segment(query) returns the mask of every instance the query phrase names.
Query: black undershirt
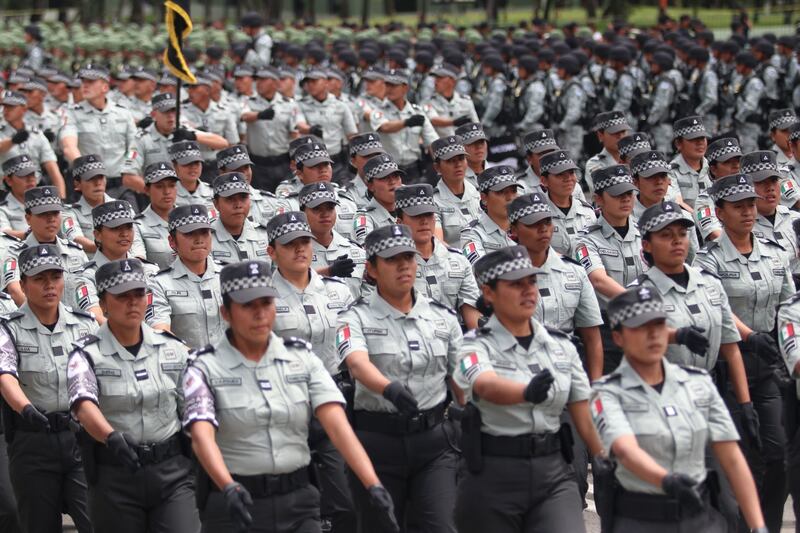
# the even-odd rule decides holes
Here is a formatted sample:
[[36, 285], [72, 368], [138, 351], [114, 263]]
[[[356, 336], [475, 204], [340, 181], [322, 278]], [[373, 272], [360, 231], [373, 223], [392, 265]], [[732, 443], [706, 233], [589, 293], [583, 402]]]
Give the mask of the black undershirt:
[[660, 394], [661, 394], [664, 385], [664, 381], [660, 382], [660, 383], [652, 385], [650, 386], [655, 390]]
[[137, 356], [140, 349], [143, 341], [143, 337], [140, 337], [140, 340], [135, 345], [129, 346], [125, 346], [125, 349], [130, 353], [135, 356]]
[[688, 286], [689, 278], [689, 274], [688, 270], [684, 269], [683, 272], [676, 274], [666, 274], [671, 279], [677, 284], [685, 288]]
[[744, 257], [749, 259], [749, 258], [752, 253], [752, 249], [750, 252], [744, 253], [742, 251], [742, 254]]
[[56, 323], [48, 324], [43, 324], [43, 326], [47, 328], [50, 332], [53, 332], [57, 322]]
[[624, 226], [620, 227], [614, 226], [615, 231], [623, 238], [626, 236], [629, 229], [629, 224], [627, 221]]
[[566, 207], [557, 206], [559, 210], [560, 210], [565, 214], [563, 215], [568, 215], [571, 208], [571, 205]]
[[515, 337], [519, 345], [523, 347], [526, 351], [527, 350], [529, 349], [532, 342], [534, 336], [532, 332], [530, 335], [525, 336], [521, 336]]
[[772, 226], [774, 226], [775, 222], [776, 212], [771, 215], [764, 215], [765, 218], [769, 221]]

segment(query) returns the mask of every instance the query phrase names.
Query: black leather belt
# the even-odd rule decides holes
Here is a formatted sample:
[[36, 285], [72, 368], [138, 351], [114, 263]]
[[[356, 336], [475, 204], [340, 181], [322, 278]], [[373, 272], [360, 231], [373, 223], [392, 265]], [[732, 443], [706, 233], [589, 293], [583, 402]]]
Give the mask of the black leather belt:
[[405, 434], [422, 432], [437, 426], [445, 420], [445, 404], [443, 403], [433, 408], [419, 412], [414, 415], [405, 415], [397, 413], [382, 413], [366, 411], [354, 411], [354, 427], [359, 430], [391, 434]]
[[[48, 420], [50, 427], [49, 433], [56, 433], [70, 429], [72, 425], [76, 425], [77, 423], [71, 421], [71, 415], [67, 412], [53, 412], [43, 414]], [[42, 430], [37, 426], [29, 424], [26, 420], [19, 415], [15, 413], [14, 419], [14, 425], [17, 430], [28, 432], [42, 432]]]
[[512, 437], [502, 436], [493, 436], [482, 432], [481, 437], [481, 450], [483, 455], [494, 456], [527, 458], [547, 455], [561, 451], [561, 441], [558, 433], [536, 434], [526, 434]]
[[[614, 511], [616, 516], [645, 521], [670, 522], [676, 522], [693, 515], [676, 499], [671, 498], [665, 495], [647, 494], [628, 491], [619, 487], [615, 498]], [[709, 492], [705, 482], [699, 486], [704, 500], [708, 503]]]
[[[249, 476], [239, 475], [233, 474], [233, 479], [243, 485], [248, 491], [253, 498], [263, 498], [275, 495], [288, 493], [307, 486], [310, 483], [307, 468], [302, 468], [288, 474], [268, 475], [268, 474]], [[216, 486], [212, 484], [212, 491], [220, 491]]]
[[[139, 445], [133, 448], [137, 454], [142, 465], [155, 464], [163, 462], [183, 453], [180, 439], [180, 435], [176, 433], [175, 435], [159, 443]], [[110, 449], [105, 446], [98, 444], [95, 451], [95, 461], [99, 464], [107, 464], [121, 466], [120, 462]]]

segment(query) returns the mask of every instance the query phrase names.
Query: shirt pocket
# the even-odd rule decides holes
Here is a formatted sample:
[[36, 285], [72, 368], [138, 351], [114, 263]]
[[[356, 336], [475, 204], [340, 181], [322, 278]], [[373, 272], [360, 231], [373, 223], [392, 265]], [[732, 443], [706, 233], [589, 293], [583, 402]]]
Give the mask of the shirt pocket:
[[621, 407], [631, 427], [640, 447], [648, 453], [657, 457], [663, 456], [664, 450], [671, 449], [672, 445], [671, 441], [672, 437], [668, 430], [663, 429], [660, 417], [653, 413], [649, 405], [638, 402], [622, 402]]
[[121, 413], [133, 410], [135, 406], [135, 398], [124, 378], [121, 376], [106, 376], [97, 378], [100, 392], [99, 398], [102, 411], [107, 411]]
[[178, 397], [177, 388], [174, 380], [166, 372], [159, 372], [160, 383], [158, 393], [158, 412], [159, 416], [164, 423], [169, 424], [178, 418], [178, 412], [177, 401]]
[[23, 355], [20, 362], [18, 374], [23, 388], [32, 387], [40, 391], [52, 389], [57, 389], [58, 378], [57, 375], [58, 370], [52, 360], [48, 357], [44, 355], [29, 356]]
[[243, 386], [234, 386], [216, 387], [214, 390], [215, 402], [215, 407], [220, 426], [228, 424], [240, 428], [243, 432], [245, 429], [249, 431], [251, 427], [257, 424], [256, 413], [256, 405], [259, 404], [261, 399], [251, 398]]
[[382, 374], [391, 380], [400, 376], [402, 354], [398, 344], [387, 337], [381, 338], [367, 337], [368, 349], [369, 356], [371, 361]]
[[300, 328], [300, 322], [297, 316], [289, 311], [287, 306], [287, 311], [276, 313], [274, 329], [277, 333], [284, 334], [284, 333], [293, 335]]
[[308, 382], [310, 375], [306, 373], [304, 374], [291, 374], [286, 376], [286, 379], [291, 381], [287, 387], [288, 423], [292, 425], [298, 430], [307, 426], [310, 421], [311, 413], [311, 406], [310, 395], [308, 389]]
[[435, 337], [429, 341], [429, 352], [431, 355], [431, 360], [427, 367], [426, 376], [445, 376], [448, 370], [447, 345], [445, 340]]

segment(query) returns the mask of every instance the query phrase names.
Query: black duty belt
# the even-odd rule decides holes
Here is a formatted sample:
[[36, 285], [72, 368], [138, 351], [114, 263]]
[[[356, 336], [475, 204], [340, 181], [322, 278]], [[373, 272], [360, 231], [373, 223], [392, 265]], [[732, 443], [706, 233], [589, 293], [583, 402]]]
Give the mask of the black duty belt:
[[[176, 433], [175, 435], [161, 442], [152, 444], [141, 444], [133, 448], [138, 457], [141, 464], [144, 465], [161, 463], [183, 453], [183, 449], [180, 440], [180, 435]], [[98, 464], [104, 464], [121, 466], [122, 464], [110, 449], [103, 445], [97, 444], [95, 454], [95, 459]]]
[[528, 458], [552, 454], [561, 450], [561, 441], [558, 433], [536, 434], [527, 434], [511, 437], [490, 435], [482, 432], [481, 437], [481, 450], [483, 455], [494, 456]]
[[[263, 498], [275, 495], [284, 494], [306, 487], [309, 483], [308, 469], [304, 467], [293, 472], [285, 474], [271, 475], [267, 474], [248, 476], [235, 474], [232, 476], [234, 480], [242, 484], [248, 491], [253, 498]], [[218, 487], [212, 484], [212, 491], [219, 491]]]
[[284, 164], [288, 165], [290, 159], [288, 154], [283, 154], [275, 156], [257, 156], [251, 154], [250, 157], [254, 164], [260, 166], [271, 166], [275, 165]]
[[[665, 495], [649, 494], [633, 492], [618, 487], [614, 505], [614, 515], [637, 520], [663, 522], [678, 522], [685, 518], [693, 516], [678, 500]], [[706, 484], [704, 483], [699, 487], [704, 500], [708, 502], [709, 493]]]
[[391, 434], [400, 434], [419, 433], [435, 427], [442, 423], [445, 418], [445, 404], [443, 403], [431, 409], [420, 411], [414, 415], [405, 415], [397, 413], [382, 413], [367, 411], [354, 411], [354, 425], [357, 430], [370, 431]]
[[[57, 433], [63, 431], [69, 430], [71, 426], [77, 424], [76, 422], [71, 422], [71, 415], [67, 412], [53, 412], [43, 414], [48, 420], [50, 427], [49, 433]], [[14, 426], [18, 431], [33, 432], [42, 432], [42, 430], [37, 426], [29, 424], [23, 417], [15, 413], [14, 420]]]

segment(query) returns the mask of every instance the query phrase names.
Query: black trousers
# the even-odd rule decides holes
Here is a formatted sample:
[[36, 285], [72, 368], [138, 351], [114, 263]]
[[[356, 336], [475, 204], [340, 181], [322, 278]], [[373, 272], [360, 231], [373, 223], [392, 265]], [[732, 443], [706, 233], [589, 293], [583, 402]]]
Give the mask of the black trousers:
[[529, 458], [484, 456], [483, 470], [477, 474], [468, 472], [459, 483], [455, 514], [458, 533], [581, 533], [585, 531], [581, 501], [573, 470], [564, 460], [559, 451], [547, 455]]
[[89, 486], [90, 515], [95, 529], [98, 533], [198, 533], [200, 526], [194, 492], [194, 485], [190, 460], [181, 454], [160, 463], [143, 466], [133, 474], [123, 467], [106, 464], [97, 464], [97, 483]]
[[310, 437], [314, 440], [309, 442], [311, 447], [313, 467], [320, 493], [320, 509], [321, 519], [327, 530], [337, 533], [350, 533], [356, 531], [356, 518], [355, 509], [346, 472], [345, 462], [342, 456], [327, 436], [316, 418], [311, 421]]
[[289, 160], [288, 154], [285, 154], [271, 157], [250, 156], [254, 163], [252, 186], [258, 189], [274, 193], [279, 183], [290, 177]]
[[[788, 438], [787, 457], [787, 467], [788, 491], [792, 498], [793, 509], [796, 516], [800, 516], [800, 401], [797, 396], [797, 385], [794, 381], [784, 390], [785, 410], [785, 426]], [[795, 532], [800, 533], [800, 521], [796, 521]]]
[[674, 522], [647, 521], [624, 517], [616, 517], [614, 521], [613, 533], [720, 533], [728, 532], [725, 522], [720, 514], [714, 509], [709, 507], [705, 512]]
[[586, 497], [588, 490], [588, 468], [590, 455], [585, 443], [578, 433], [573, 422], [569, 412], [566, 408], [561, 416], [561, 422], [568, 424], [572, 433], [573, 443], [572, 449], [573, 453], [573, 459], [570, 466], [574, 472], [580, 495], [583, 509], [587, 508]]
[[20, 524], [26, 533], [47, 533], [61, 530], [62, 512], [69, 513], [79, 533], [89, 533], [93, 531], [88, 512], [87, 485], [83, 470], [79, 451], [74, 434], [68, 430], [52, 433], [17, 431], [8, 448], [10, 478], [14, 487]]
[[[452, 429], [447, 421], [423, 432], [397, 435], [358, 430], [357, 434], [368, 454], [382, 483], [390, 494], [394, 502], [396, 517], [403, 533], [455, 533], [455, 527], [453, 514], [456, 491], [457, 455], [452, 446]], [[378, 519], [369, 501], [367, 492], [356, 478], [351, 473], [351, 484], [359, 522], [359, 532], [368, 533], [381, 531]]]
[[0, 432], [0, 530], [4, 533], [20, 533], [21, 531], [17, 516], [17, 507], [9, 474], [9, 461], [7, 451], [7, 444], [5, 440], [4, 435]]
[[606, 375], [614, 371], [619, 365], [623, 356], [622, 350], [614, 342], [612, 337], [611, 330], [608, 325], [609, 321], [605, 311], [602, 315], [604, 323], [599, 326], [604, 353], [603, 368], [603, 375]]
[[[248, 530], [249, 533], [321, 533], [319, 512], [320, 504], [319, 492], [312, 485], [287, 493], [253, 500], [254, 504], [248, 508], [254, 521]], [[204, 510], [201, 514], [203, 533], [237, 533], [237, 529], [229, 517], [223, 494], [216, 491], [210, 493]]]

